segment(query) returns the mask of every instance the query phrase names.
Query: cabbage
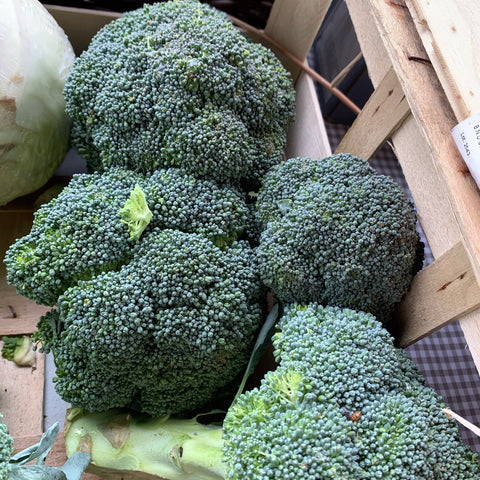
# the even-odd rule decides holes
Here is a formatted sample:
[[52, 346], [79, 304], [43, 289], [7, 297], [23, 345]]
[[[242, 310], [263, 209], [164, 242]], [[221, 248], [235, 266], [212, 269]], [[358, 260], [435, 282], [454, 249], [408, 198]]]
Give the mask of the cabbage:
[[68, 149], [70, 128], [71, 123], [64, 111], [65, 102], [62, 93], [65, 79], [76, 56], [66, 35], [42, 4], [36, 0], [1, 0], [0, 37], [0, 206], [16, 198], [32, 192], [44, 185], [53, 174], [63, 159]]

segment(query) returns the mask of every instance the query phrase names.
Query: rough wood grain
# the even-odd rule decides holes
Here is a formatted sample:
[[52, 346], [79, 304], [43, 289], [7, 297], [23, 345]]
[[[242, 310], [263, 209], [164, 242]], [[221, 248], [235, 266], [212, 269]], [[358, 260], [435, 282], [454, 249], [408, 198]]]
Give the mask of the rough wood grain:
[[[10, 434], [14, 437], [19, 437], [29, 435], [40, 435], [43, 431], [43, 417], [44, 363], [44, 356], [40, 354], [36, 354], [36, 367], [19, 367], [11, 361], [0, 358], [0, 411], [3, 415], [3, 419], [9, 429]], [[4, 343], [0, 342], [0, 349]]]
[[[426, 235], [433, 254], [437, 259], [461, 240], [461, 232], [450, 199], [448, 185], [437, 167], [433, 152], [425, 138], [425, 133], [420, 130], [416, 119], [411, 114], [393, 135], [392, 140], [395, 153], [399, 161], [418, 210], [419, 220]], [[383, 77], [394, 62], [383, 45], [384, 40], [381, 36], [371, 9], [369, 0], [346, 0], [359, 42], [366, 61], [370, 77], [374, 86], [378, 86]], [[480, 372], [480, 312], [476, 310], [463, 316], [460, 320], [461, 325], [478, 371]], [[408, 333], [407, 327], [400, 324], [398, 328], [403, 329], [404, 334], [414, 341], [415, 333]], [[422, 85], [416, 83], [414, 78], [412, 83], [422, 90]], [[434, 123], [441, 122], [439, 118], [434, 117]], [[399, 13], [401, 22], [402, 10], [399, 6]]]
[[0, 337], [3, 335], [11, 335], [30, 334], [34, 332], [39, 318], [48, 311], [51, 307], [42, 306], [37, 304], [33, 301], [18, 295], [13, 287], [5, 287], [0, 289]]
[[434, 159], [436, 168], [447, 187], [451, 204], [460, 228], [466, 248], [476, 276], [480, 280], [480, 195], [477, 187], [458, 151], [450, 132], [456, 123], [456, 119], [431, 64], [418, 60], [428, 58], [419, 38], [407, 8], [402, 2], [380, 2], [370, 1], [370, 7], [389, 54], [414, 116]]
[[336, 153], [342, 152], [351, 153], [366, 160], [370, 160], [386, 141], [391, 136], [410, 113], [410, 109], [396, 75], [392, 68], [387, 73], [375, 90], [336, 149]]
[[410, 290], [397, 308], [396, 313], [397, 321], [392, 332], [397, 340], [399, 346], [406, 347], [418, 340], [436, 331], [449, 322], [475, 310], [480, 307], [480, 288], [477, 283], [466, 252], [460, 241], [451, 249], [423, 270], [414, 278]]
[[465, 0], [453, 2], [449, 0], [406, 0], [406, 2], [426, 51], [459, 122], [480, 111], [480, 65], [478, 55], [480, 48], [480, 35], [479, 22], [474, 20], [479, 19], [479, 5], [477, 0]]

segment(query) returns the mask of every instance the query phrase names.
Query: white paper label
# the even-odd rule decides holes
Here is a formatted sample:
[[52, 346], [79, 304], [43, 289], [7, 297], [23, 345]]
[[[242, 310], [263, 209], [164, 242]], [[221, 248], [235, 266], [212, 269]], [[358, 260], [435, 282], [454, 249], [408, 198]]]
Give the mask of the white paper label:
[[452, 129], [452, 134], [458, 149], [478, 186], [480, 187], [480, 113], [479, 113], [463, 121]]

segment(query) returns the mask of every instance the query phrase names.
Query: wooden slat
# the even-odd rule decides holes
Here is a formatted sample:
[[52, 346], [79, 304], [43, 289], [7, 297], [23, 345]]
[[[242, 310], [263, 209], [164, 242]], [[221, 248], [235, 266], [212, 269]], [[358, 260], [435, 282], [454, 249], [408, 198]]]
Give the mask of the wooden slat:
[[[305, 60], [309, 50], [331, 3], [331, 0], [303, 0], [300, 2], [297, 0], [276, 0], [273, 5], [265, 28], [265, 33], [286, 48], [300, 60]], [[292, 74], [295, 80], [301, 71], [298, 66], [293, 63], [287, 58], [276, 52], [286, 67]]]
[[303, 73], [299, 77], [296, 86], [296, 116], [295, 121], [291, 126], [288, 133], [286, 155], [287, 158], [300, 157], [322, 158], [331, 154], [331, 150], [327, 134], [316, 95], [315, 87], [311, 78], [307, 74]]
[[72, 45], [77, 56], [81, 54], [88, 46], [93, 35], [102, 27], [113, 20], [121, 16], [120, 13], [115, 12], [67, 7], [52, 5], [45, 5], [50, 13], [57, 22], [64, 30]]
[[466, 252], [461, 241], [451, 249], [422, 271], [414, 278], [410, 290], [397, 308], [395, 316], [397, 320], [392, 331], [400, 347], [405, 347], [432, 333], [453, 320], [462, 317], [480, 307], [480, 289], [478, 285]]
[[35, 331], [39, 318], [48, 311], [51, 307], [42, 306], [17, 294], [13, 288], [5, 287], [0, 290], [0, 337], [3, 335], [11, 335], [30, 334]]
[[[415, 118], [411, 115], [394, 134], [392, 138], [395, 153], [399, 161], [418, 210], [419, 220], [426, 235], [433, 255], [438, 258], [458, 243], [462, 238], [459, 226], [451, 203], [447, 185], [444, 177], [438, 170], [432, 149], [425, 140], [425, 133], [421, 131]], [[359, 42], [366, 61], [372, 83], [377, 86], [393, 63], [383, 43], [389, 41], [383, 32], [381, 36], [368, 0], [346, 0]], [[476, 310], [465, 315], [459, 320], [477, 369], [480, 373], [480, 312]], [[392, 14], [401, 24], [404, 13], [401, 6], [396, 7], [391, 4]], [[441, 122], [441, 118], [434, 118], [434, 122]], [[416, 87], [422, 89], [422, 84]]]
[[450, 132], [456, 123], [456, 119], [432, 67], [419, 59], [428, 58], [405, 4], [401, 1], [384, 3], [370, 0], [370, 6], [385, 45], [418, 125], [435, 160], [435, 164], [448, 189], [449, 197], [463, 237], [477, 280], [480, 279], [480, 218], [478, 214], [480, 210], [480, 197], [478, 189], [458, 151]]
[[[3, 419], [9, 429], [10, 434], [14, 437], [29, 435], [37, 435], [43, 433], [43, 407], [44, 369], [44, 356], [40, 354], [36, 354], [36, 367], [19, 367], [11, 361], [0, 358], [0, 377], [1, 381], [0, 400], [0, 411], [3, 415]], [[0, 341], [0, 347], [4, 344]]]
[[[414, 118], [410, 115], [392, 136], [392, 145], [418, 210], [419, 221], [427, 237], [429, 245], [436, 259], [455, 245], [461, 239], [460, 232], [449, 199], [447, 188], [444, 181], [439, 175], [432, 154]], [[382, 79], [392, 67], [392, 63], [385, 49], [369, 7], [369, 0], [346, 0], [347, 5], [368, 69], [369, 75], [374, 86], [378, 87]], [[432, 202], [432, 192], [436, 199]]]
[[389, 70], [367, 102], [338, 146], [335, 152], [343, 152], [350, 153], [369, 161], [411, 112], [393, 68]]
[[478, 63], [478, 54], [480, 50], [480, 36], [479, 7], [478, 0], [463, 0], [459, 1], [443, 0], [405, 0], [408, 6], [422, 41], [456, 116], [458, 122], [480, 111], [480, 69]]

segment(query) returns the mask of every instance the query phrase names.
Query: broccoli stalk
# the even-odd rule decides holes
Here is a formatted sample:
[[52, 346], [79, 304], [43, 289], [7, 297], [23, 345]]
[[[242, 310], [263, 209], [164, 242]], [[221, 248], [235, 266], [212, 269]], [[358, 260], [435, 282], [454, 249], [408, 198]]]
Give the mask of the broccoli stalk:
[[223, 442], [221, 426], [200, 424], [196, 418], [186, 419], [173, 418], [168, 416], [156, 418], [118, 410], [112, 410], [101, 413], [84, 413], [78, 409], [72, 409], [67, 412], [64, 432], [67, 456], [79, 451], [91, 454], [91, 461], [88, 471], [98, 474], [103, 478], [118, 478], [119, 473], [130, 478], [141, 478], [179, 480], [195, 478], [197, 480], [217, 480], [225, 478], [222, 451]]
[[2, 357], [7, 360], [12, 361], [17, 365], [22, 367], [25, 366], [34, 366], [36, 363], [36, 357], [35, 353], [32, 349], [32, 343], [30, 337], [25, 335], [14, 336], [13, 337], [3, 336], [2, 340], [4, 344], [2, 348]]
[[122, 222], [127, 224], [131, 240], [138, 240], [152, 219], [153, 215], [148, 206], [145, 195], [139, 184], [136, 184], [130, 195], [129, 199], [125, 203], [119, 213], [122, 218]]

